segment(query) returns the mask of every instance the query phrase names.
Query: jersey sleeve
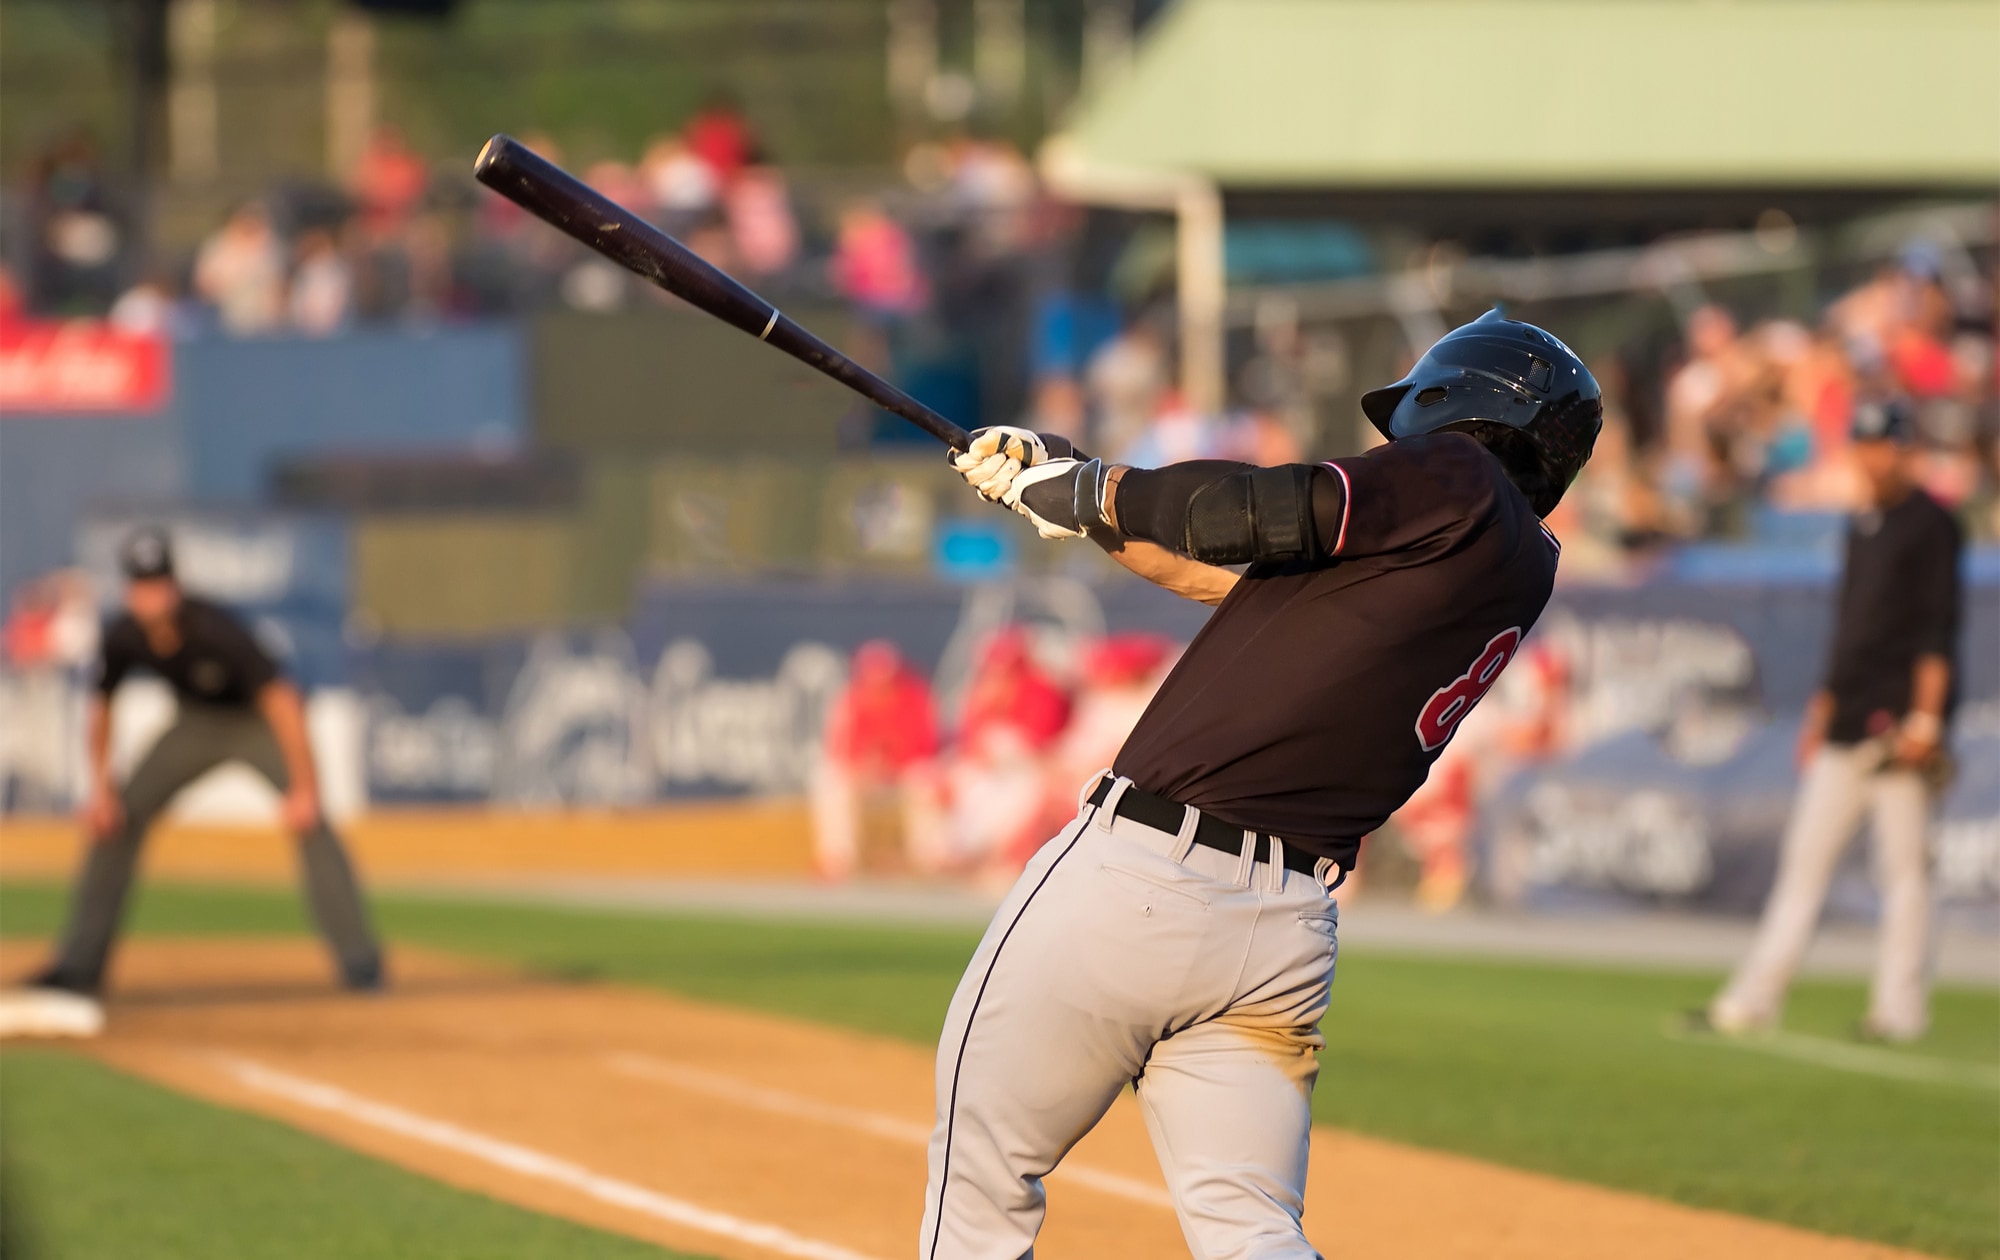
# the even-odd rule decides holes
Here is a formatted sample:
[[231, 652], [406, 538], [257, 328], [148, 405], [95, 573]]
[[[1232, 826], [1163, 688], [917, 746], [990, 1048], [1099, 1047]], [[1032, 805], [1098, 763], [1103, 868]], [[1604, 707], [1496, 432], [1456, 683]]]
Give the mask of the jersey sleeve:
[[1446, 552], [1496, 519], [1505, 508], [1498, 465], [1475, 440], [1460, 434], [1436, 434], [1398, 440], [1358, 456], [1329, 461], [1325, 466], [1339, 487], [1337, 508], [1318, 492], [1314, 499], [1315, 519], [1330, 557], [1343, 558], [1408, 554], [1425, 557]]
[[103, 630], [94, 686], [99, 695], [108, 698], [129, 674], [138, 657], [134, 636], [140, 632], [126, 617], [119, 617], [109, 622]]

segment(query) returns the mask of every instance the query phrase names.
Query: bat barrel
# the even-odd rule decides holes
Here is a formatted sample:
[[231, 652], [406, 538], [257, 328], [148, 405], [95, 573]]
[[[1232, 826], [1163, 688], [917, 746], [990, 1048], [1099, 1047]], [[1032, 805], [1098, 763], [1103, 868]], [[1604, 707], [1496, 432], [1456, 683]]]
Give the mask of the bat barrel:
[[582, 243], [754, 337], [768, 328], [776, 308], [657, 228], [508, 136], [496, 135], [484, 145], [474, 167], [475, 178]]
[[775, 306], [686, 248], [683, 244], [505, 134], [489, 138], [474, 163], [475, 178], [569, 236], [713, 316], [780, 349], [961, 451], [970, 444], [966, 431], [783, 316]]

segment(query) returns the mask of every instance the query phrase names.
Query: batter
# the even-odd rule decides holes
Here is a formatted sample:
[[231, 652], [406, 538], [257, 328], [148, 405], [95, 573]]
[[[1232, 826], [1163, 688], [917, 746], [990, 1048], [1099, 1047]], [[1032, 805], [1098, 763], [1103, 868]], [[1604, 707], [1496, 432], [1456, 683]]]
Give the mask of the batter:
[[1560, 547], [1541, 524], [1587, 459], [1601, 424], [1600, 388], [1579, 359], [1552, 335], [1494, 312], [1441, 338], [1402, 381], [1365, 395], [1362, 409], [1390, 442], [1363, 456], [1272, 468], [1201, 460], [1149, 471], [1104, 464], [1054, 438], [1010, 428], [983, 429], [953, 465], [982, 495], [1027, 516], [1045, 538], [1090, 537], [1136, 574], [1218, 609], [1181, 658], [1107, 772], [1082, 785], [1077, 817], [1039, 850], [995, 916], [953, 999], [939, 1046], [935, 1126], [920, 1254], [926, 1260], [1018, 1260], [1031, 1255], [1044, 1210], [1043, 1179], [1131, 1082], [1195, 1257], [1316, 1257], [1301, 1228], [1313, 1082], [1336, 953], [1337, 907], [1330, 894], [1355, 863], [1360, 842], [1412, 794], [1461, 721], [1504, 669], [1549, 599]]

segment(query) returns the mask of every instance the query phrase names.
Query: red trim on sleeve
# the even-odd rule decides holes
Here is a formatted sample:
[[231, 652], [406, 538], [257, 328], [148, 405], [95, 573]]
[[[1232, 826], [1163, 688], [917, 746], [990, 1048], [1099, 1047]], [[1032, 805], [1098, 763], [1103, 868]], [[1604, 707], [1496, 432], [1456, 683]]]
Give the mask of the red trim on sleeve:
[[1352, 495], [1351, 479], [1340, 465], [1328, 460], [1326, 465], [1339, 475], [1343, 483], [1343, 507], [1340, 527], [1331, 553], [1337, 556], [1343, 548], [1349, 519], [1351, 513]]

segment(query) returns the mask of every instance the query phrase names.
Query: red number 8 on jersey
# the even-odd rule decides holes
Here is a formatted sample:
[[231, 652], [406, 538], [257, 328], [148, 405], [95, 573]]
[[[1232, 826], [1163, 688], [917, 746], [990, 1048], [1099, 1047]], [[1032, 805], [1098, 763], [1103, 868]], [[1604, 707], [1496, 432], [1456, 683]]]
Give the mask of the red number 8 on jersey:
[[1422, 747], [1426, 752], [1438, 751], [1453, 736], [1459, 724], [1493, 685], [1518, 648], [1523, 636], [1520, 628], [1512, 627], [1494, 636], [1466, 672], [1431, 696], [1420, 713], [1415, 729]]

